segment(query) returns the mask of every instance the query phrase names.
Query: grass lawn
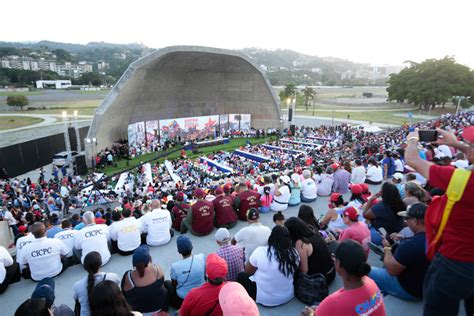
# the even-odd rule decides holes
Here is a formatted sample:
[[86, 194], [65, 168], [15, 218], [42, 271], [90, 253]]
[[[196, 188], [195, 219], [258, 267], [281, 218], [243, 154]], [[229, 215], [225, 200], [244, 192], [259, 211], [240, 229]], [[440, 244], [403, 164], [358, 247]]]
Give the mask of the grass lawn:
[[27, 91], [25, 92], [0, 92], [0, 96], [21, 95], [30, 96], [35, 95], [39, 95], [43, 94], [43, 91]]
[[[408, 117], [404, 117], [394, 116], [395, 113], [400, 113], [405, 115], [408, 113], [398, 110], [393, 111], [381, 111], [353, 112], [349, 111], [345, 112], [339, 112], [317, 111], [314, 112], [315, 116], [331, 117], [338, 118], [347, 119], [347, 116], [350, 115], [350, 119], [357, 120], [367, 121], [371, 121], [375, 123], [381, 123], [390, 124], [401, 125], [406, 122], [408, 123]], [[306, 111], [304, 112], [298, 112], [299, 115], [312, 115], [312, 111]], [[413, 122], [421, 121], [421, 119], [415, 119], [414, 117]], [[414, 115], [418, 113], [413, 112]]]
[[[258, 144], [264, 143], [267, 141], [276, 138], [269, 137], [264, 138], [244, 138], [230, 139], [229, 144], [223, 144], [219, 145], [200, 148], [198, 154], [192, 154], [191, 151], [187, 151], [188, 158], [196, 158], [218, 150], [224, 150], [229, 151], [246, 145], [246, 141], [249, 140], [253, 145]], [[128, 161], [128, 166], [125, 159], [117, 161], [117, 167], [107, 167], [101, 171], [108, 175], [112, 175], [125, 169], [138, 166], [139, 163], [152, 159], [163, 152], [155, 152], [146, 154]], [[158, 160], [161, 164], [165, 159], [172, 160], [178, 158], [180, 155], [180, 151], [178, 151]], [[173, 151], [174, 149], [168, 150]]]
[[43, 121], [43, 119], [34, 117], [18, 116], [1, 116], [0, 119], [0, 130], [7, 130], [22, 127], [31, 125], [39, 123]]
[[75, 93], [80, 94], [102, 94], [106, 95], [110, 90], [106, 90], [92, 91], [73, 90]]

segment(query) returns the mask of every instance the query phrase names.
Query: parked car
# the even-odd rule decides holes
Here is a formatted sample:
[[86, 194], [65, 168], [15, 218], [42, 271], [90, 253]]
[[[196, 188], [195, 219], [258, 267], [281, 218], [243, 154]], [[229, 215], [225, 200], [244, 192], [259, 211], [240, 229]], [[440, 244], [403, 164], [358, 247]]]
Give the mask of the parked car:
[[[67, 161], [68, 153], [67, 151], [63, 151], [63, 152], [58, 153], [53, 156], [53, 165], [55, 165], [59, 167], [61, 167], [70, 163]], [[75, 158], [78, 154], [76, 151], [71, 151], [71, 162], [74, 162]]]

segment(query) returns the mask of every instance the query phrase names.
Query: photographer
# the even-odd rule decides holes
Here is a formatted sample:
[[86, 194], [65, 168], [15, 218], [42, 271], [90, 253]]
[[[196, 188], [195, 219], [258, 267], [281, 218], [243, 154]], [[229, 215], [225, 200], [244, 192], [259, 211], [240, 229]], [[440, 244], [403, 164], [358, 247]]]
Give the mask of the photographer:
[[[458, 315], [459, 300], [465, 300], [466, 313], [471, 316], [474, 311], [474, 182], [472, 171], [465, 171], [448, 166], [439, 166], [420, 158], [417, 147], [420, 139], [417, 129], [407, 136], [407, 146], [405, 156], [407, 163], [428, 180], [431, 186], [438, 188], [448, 193], [432, 201], [428, 208], [425, 219], [428, 250], [428, 258], [432, 261], [424, 282], [424, 315]], [[438, 129], [438, 133], [442, 138], [436, 139], [435, 144], [450, 146], [464, 153], [472, 165], [474, 161], [474, 126], [464, 128], [462, 135], [464, 142], [458, 141], [453, 133]], [[464, 191], [459, 200], [453, 198], [456, 194]], [[455, 170], [459, 176], [453, 181]], [[463, 175], [467, 178], [463, 182]]]

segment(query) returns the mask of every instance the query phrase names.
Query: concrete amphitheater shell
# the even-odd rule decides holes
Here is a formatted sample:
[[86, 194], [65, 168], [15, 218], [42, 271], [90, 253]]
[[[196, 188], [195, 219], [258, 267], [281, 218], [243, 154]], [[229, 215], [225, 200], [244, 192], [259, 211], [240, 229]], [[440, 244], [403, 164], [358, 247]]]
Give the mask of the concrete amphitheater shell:
[[280, 104], [265, 74], [246, 56], [236, 51], [205, 47], [185, 46], [174, 46], [158, 50], [132, 63], [96, 111], [87, 138], [97, 138], [97, 145], [89, 144], [86, 148], [89, 156], [93, 154], [93, 147], [97, 150], [110, 146], [114, 141], [127, 136], [127, 128], [129, 124], [145, 121], [209, 115], [237, 113], [250, 114], [253, 128], [274, 128], [281, 127], [282, 119]]

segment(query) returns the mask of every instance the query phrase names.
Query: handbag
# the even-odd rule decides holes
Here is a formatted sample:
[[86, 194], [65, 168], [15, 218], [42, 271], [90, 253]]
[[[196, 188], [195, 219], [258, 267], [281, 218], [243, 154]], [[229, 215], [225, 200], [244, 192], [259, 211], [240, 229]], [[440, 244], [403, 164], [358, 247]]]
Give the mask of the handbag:
[[442, 242], [442, 236], [452, 210], [454, 206], [462, 197], [472, 172], [464, 169], [456, 169], [450, 179], [445, 195], [435, 198], [428, 207], [425, 216], [427, 245], [426, 254], [427, 258], [431, 261], [438, 250]]
[[310, 306], [314, 305], [320, 302], [329, 295], [329, 291], [325, 276], [321, 273], [317, 273], [312, 275], [308, 275], [307, 273], [302, 273], [298, 273], [295, 285], [295, 296], [298, 300], [307, 305]]

